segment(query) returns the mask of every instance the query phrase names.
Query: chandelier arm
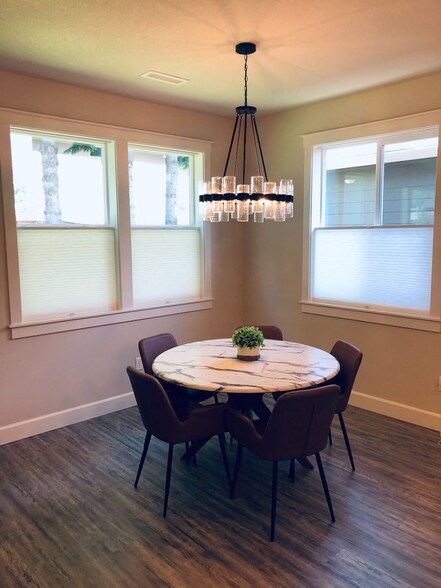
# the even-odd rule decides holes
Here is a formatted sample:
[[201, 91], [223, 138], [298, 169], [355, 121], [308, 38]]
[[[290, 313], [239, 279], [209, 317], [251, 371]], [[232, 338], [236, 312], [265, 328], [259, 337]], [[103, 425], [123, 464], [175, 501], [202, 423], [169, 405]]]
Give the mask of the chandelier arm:
[[[239, 119], [240, 118], [238, 114], [237, 113], [236, 117], [232, 134], [231, 138], [228, 152], [224, 169], [223, 176], [226, 176], [232, 149]], [[240, 135], [240, 130], [239, 133]]]
[[248, 115], [249, 114], [245, 113], [244, 128], [243, 150], [242, 172], [242, 184], [245, 184], [246, 158], [247, 136], [247, 127]]
[[235, 157], [233, 171], [233, 175], [235, 176], [236, 175], [237, 163], [238, 163], [239, 151], [241, 135], [242, 133], [243, 119], [242, 115], [238, 115], [239, 117], [239, 125], [237, 139], [235, 153]]
[[253, 139], [254, 149], [255, 154], [257, 171], [257, 175], [263, 175], [262, 170], [261, 158], [259, 155], [259, 150], [256, 133], [254, 124], [252, 124]]
[[264, 173], [265, 181], [268, 181], [268, 178], [265, 163], [261, 145], [261, 143], [258, 131], [256, 120], [254, 115], [252, 115], [251, 118], [252, 123], [257, 139], [258, 146], [263, 169]]

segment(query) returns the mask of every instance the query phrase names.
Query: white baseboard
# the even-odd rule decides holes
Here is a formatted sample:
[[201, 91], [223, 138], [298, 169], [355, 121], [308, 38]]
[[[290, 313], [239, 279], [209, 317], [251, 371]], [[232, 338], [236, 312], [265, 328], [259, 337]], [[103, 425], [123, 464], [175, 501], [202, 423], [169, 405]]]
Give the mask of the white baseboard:
[[35, 435], [90, 419], [133, 406], [137, 403], [132, 392], [112, 397], [99, 401], [79, 406], [59, 412], [53, 413], [24, 421], [0, 427], [0, 445], [26, 438]]
[[441, 432], [441, 414], [428, 411], [384, 399], [353, 391], [350, 398], [350, 404], [356, 407], [365, 409], [387, 416], [413, 424], [437, 431]]
[[[0, 445], [5, 444], [100, 416], [134, 406], [136, 402], [133, 393], [129, 392], [121, 395], [47, 415], [0, 427]], [[441, 432], [441, 414], [431, 412], [358, 392], [353, 391], [350, 400], [351, 405], [417, 425]]]

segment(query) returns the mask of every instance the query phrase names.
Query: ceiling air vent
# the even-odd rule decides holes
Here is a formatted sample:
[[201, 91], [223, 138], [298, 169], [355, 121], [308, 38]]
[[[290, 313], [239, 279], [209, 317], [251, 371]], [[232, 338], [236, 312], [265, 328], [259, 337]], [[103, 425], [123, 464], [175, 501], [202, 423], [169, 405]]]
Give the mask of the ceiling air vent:
[[168, 74], [163, 73], [151, 70], [141, 75], [141, 77], [171, 84], [176, 85], [182, 84], [188, 82], [189, 80]]

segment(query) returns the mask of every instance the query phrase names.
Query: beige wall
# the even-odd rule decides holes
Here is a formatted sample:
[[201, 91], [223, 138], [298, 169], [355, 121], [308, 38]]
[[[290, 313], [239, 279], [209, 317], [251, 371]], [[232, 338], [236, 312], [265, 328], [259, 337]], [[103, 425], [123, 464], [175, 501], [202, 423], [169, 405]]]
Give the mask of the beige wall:
[[[3, 209], [1, 205], [0, 220], [0, 427], [90, 403], [129, 392], [130, 386], [124, 369], [138, 355], [137, 342], [142, 337], [166, 331], [173, 332], [179, 342], [229, 335], [243, 317], [243, 298], [236, 293], [243, 291], [243, 274], [241, 253], [244, 233], [236, 223], [212, 226], [213, 295], [215, 300], [211, 310], [43, 336], [12, 340], [8, 329], [9, 315]], [[222, 170], [230, 132], [230, 121], [223, 118], [155, 104], [61, 84], [0, 72], [0, 106], [102, 123], [131, 127], [213, 141], [211, 162], [213, 171]]]
[[[0, 427], [112, 397], [130, 391], [124, 369], [137, 355], [137, 341], [144, 336], [165, 331], [172, 331], [180, 342], [229, 335], [235, 325], [245, 322], [271, 322], [281, 326], [287, 338], [329, 349], [335, 340], [341, 338], [352, 341], [363, 349], [365, 357], [356, 385], [357, 391], [383, 400], [396, 402], [418, 410], [441, 414], [441, 393], [437, 391], [438, 377], [441, 373], [441, 335], [405, 329], [302, 314], [299, 305], [301, 293], [303, 221], [303, 159], [302, 134], [441, 108], [441, 73], [300, 108], [258, 119], [268, 169], [272, 177], [294, 177], [296, 186], [295, 219], [285, 223], [242, 226], [236, 223], [212, 225], [213, 292], [215, 300], [212, 310], [11, 341], [8, 328], [9, 318], [3, 211], [0, 206]], [[230, 133], [230, 119], [150, 103], [118, 96], [8, 73], [0, 72], [0, 106], [191, 137], [213, 141], [212, 171], [222, 170]]]
[[441, 73], [356, 94], [309, 105], [266, 117], [262, 121], [262, 132], [267, 152], [266, 163], [272, 177], [295, 177], [295, 221], [282, 224], [253, 225], [247, 233], [247, 320], [259, 321], [271, 315], [274, 322], [282, 326], [287, 338], [329, 349], [336, 339], [345, 339], [354, 342], [364, 351], [364, 359], [355, 388], [362, 393], [441, 415], [441, 394], [438, 390], [438, 378], [441, 374], [441, 334], [303, 314], [300, 309], [302, 268], [303, 200], [307, 195], [303, 185], [303, 148], [301, 135], [417, 113], [441, 108]]

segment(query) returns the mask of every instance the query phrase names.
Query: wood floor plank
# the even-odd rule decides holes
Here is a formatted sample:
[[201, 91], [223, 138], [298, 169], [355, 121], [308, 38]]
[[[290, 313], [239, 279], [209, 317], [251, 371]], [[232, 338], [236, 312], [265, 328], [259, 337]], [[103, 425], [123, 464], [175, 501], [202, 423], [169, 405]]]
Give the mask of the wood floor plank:
[[[145, 435], [136, 407], [0, 447], [0, 588], [31, 587], [170, 587], [174, 588], [249, 587], [321, 587], [441, 588], [441, 450], [438, 433], [349, 406], [345, 419], [357, 469], [352, 472], [338, 423], [333, 424], [333, 444], [322, 455], [336, 515], [336, 524], [331, 524], [318, 473], [296, 467], [296, 483], [289, 482], [287, 463], [280, 466], [276, 543], [268, 542], [271, 483], [271, 464], [245, 452], [239, 498], [230, 501], [217, 440], [211, 440], [197, 456], [197, 468], [181, 461], [178, 447], [173, 468], [168, 518], [161, 517], [168, 447], [154, 439], [137, 490], [132, 487]], [[234, 461], [236, 444], [226, 446], [231, 466]]]

